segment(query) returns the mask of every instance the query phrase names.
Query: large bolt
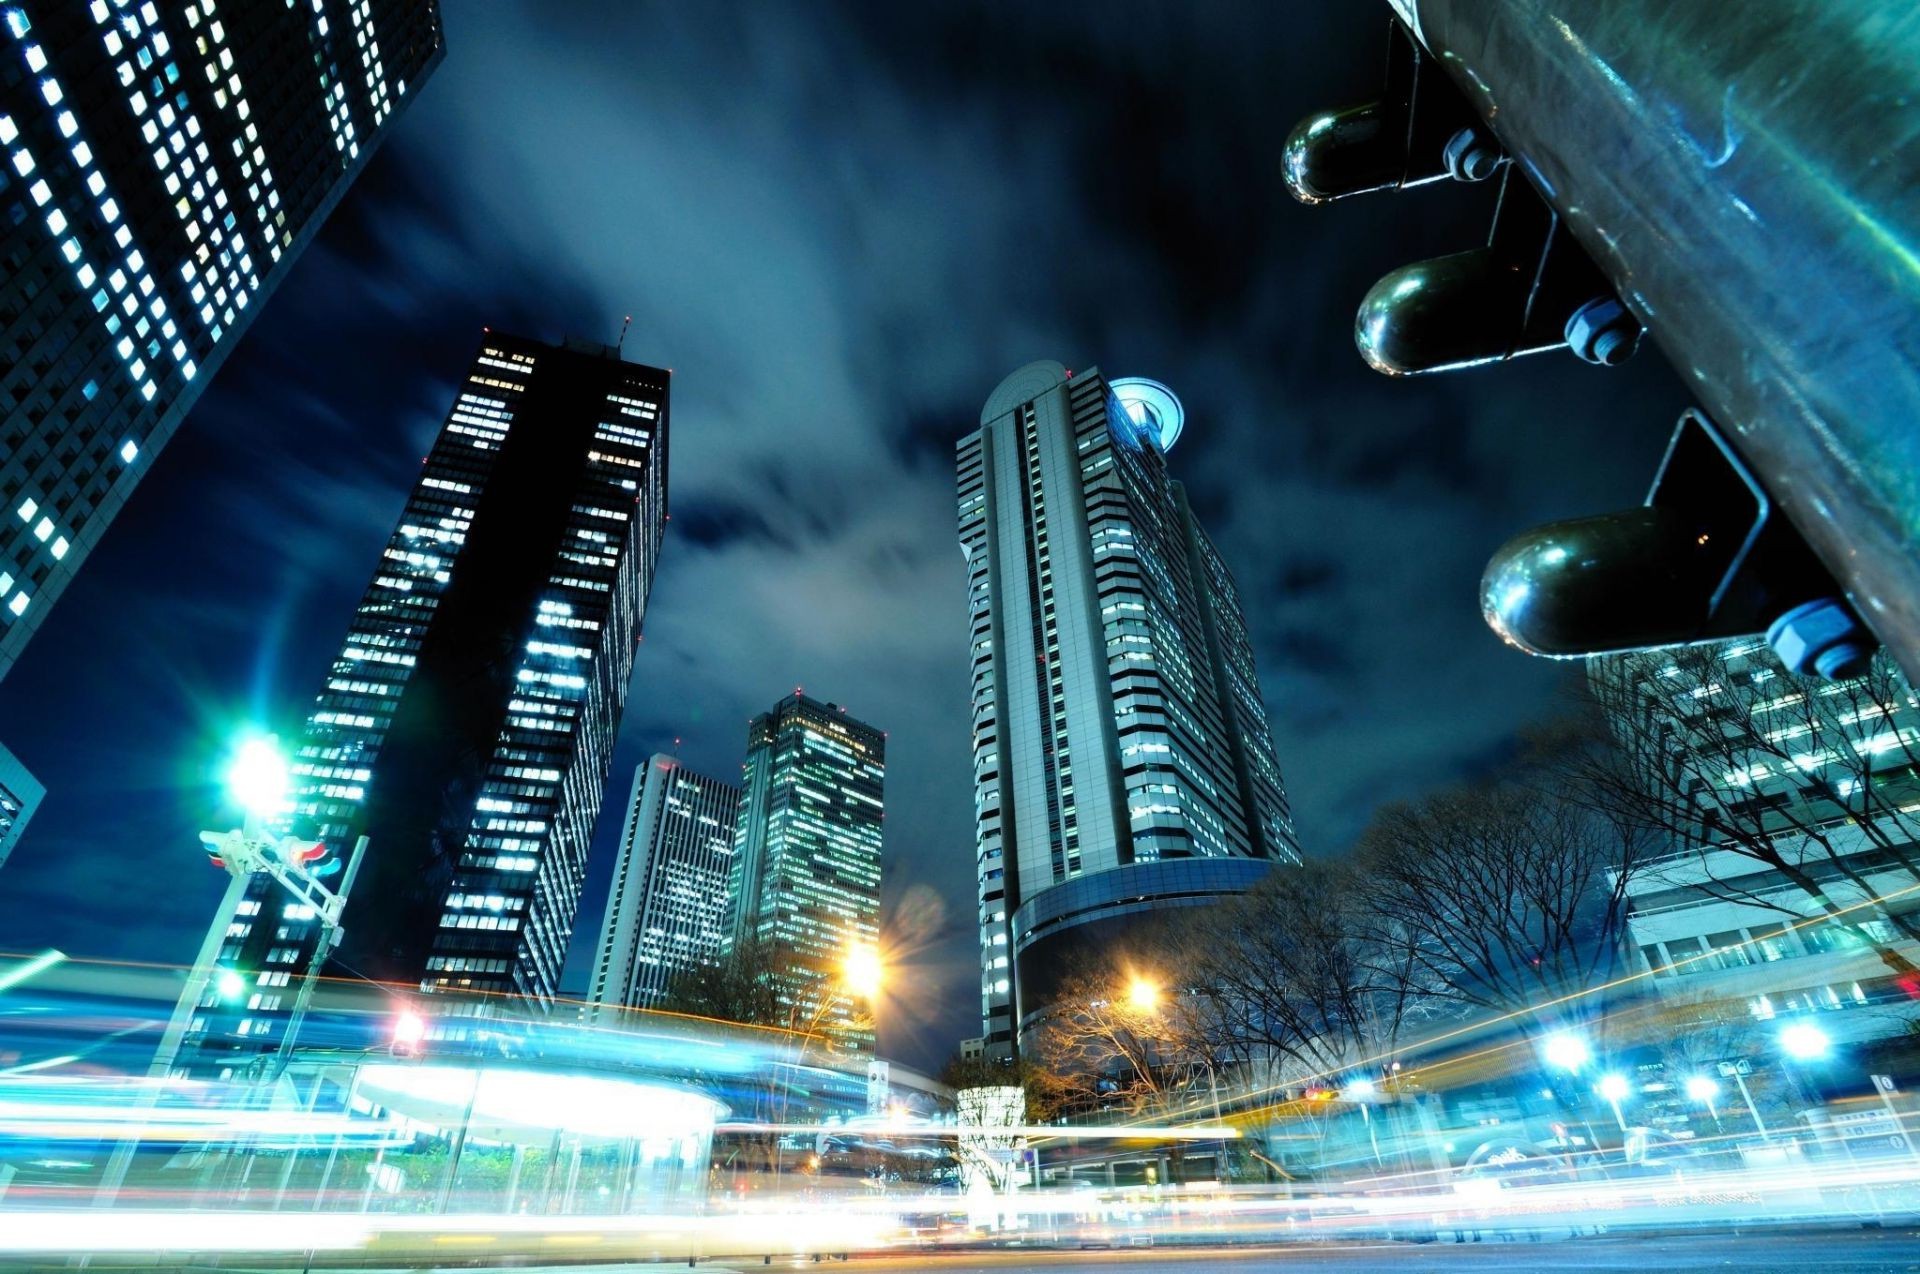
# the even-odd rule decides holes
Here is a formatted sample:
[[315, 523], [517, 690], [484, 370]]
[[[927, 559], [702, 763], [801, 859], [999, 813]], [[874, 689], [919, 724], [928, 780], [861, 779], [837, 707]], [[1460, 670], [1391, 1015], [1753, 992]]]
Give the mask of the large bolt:
[[1788, 670], [1803, 674], [1811, 672], [1830, 682], [1865, 675], [1877, 643], [1842, 600], [1829, 597], [1801, 604], [1780, 615], [1768, 628], [1767, 640]]
[[1638, 321], [1617, 298], [1607, 296], [1590, 300], [1574, 311], [1565, 325], [1564, 334], [1571, 352], [1583, 360], [1600, 366], [1613, 366], [1621, 364], [1634, 353], [1643, 330]]
[[1459, 130], [1448, 141], [1443, 150], [1443, 159], [1448, 172], [1456, 181], [1477, 182], [1490, 178], [1507, 159], [1497, 141], [1482, 128], [1470, 126]]

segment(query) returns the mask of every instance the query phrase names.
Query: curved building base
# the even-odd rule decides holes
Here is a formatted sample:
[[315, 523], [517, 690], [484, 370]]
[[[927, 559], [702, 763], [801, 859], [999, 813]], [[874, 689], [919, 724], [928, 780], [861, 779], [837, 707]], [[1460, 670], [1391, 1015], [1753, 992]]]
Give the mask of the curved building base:
[[1052, 1008], [1063, 981], [1075, 970], [1119, 946], [1151, 920], [1177, 909], [1212, 905], [1247, 891], [1276, 866], [1275, 860], [1230, 857], [1169, 859], [1128, 865], [1085, 875], [1050, 887], [1030, 897], [1013, 915], [1014, 953], [1020, 1033], [1022, 1037]]

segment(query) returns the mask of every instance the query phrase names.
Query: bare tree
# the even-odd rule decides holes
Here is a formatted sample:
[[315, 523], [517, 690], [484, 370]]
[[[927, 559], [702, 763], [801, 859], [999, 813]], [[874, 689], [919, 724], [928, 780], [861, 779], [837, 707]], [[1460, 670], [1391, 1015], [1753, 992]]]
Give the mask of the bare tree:
[[1199, 995], [1197, 1025], [1211, 1037], [1215, 1050], [1251, 1073], [1305, 1080], [1335, 1073], [1394, 1052], [1405, 1024], [1427, 1015], [1431, 1007], [1409, 944], [1397, 937], [1371, 909], [1362, 876], [1346, 864], [1316, 861], [1275, 871], [1245, 895], [1203, 913], [1185, 930], [1176, 960], [1188, 971]]
[[1030, 1051], [1037, 1066], [1060, 1081], [1065, 1105], [1086, 1110], [1103, 1109], [1135, 1114], [1168, 1107], [1171, 1093], [1191, 1087], [1217, 1064], [1203, 1020], [1207, 1002], [1170, 975], [1165, 963], [1118, 956], [1086, 964], [1062, 979], [1048, 1016], [1038, 1025]]
[[[1745, 648], [1724, 643], [1594, 661], [1589, 680], [1590, 699], [1612, 733], [1614, 749], [1589, 751], [1578, 777], [1579, 787], [1600, 807], [1664, 836], [1675, 851], [1688, 854], [1686, 880], [1706, 895], [1779, 911], [1787, 920], [1821, 914], [1874, 949], [1894, 973], [1911, 974], [1915, 965], [1891, 944], [1897, 939], [1920, 940], [1920, 921], [1910, 908], [1887, 905], [1868, 876], [1892, 870], [1920, 889], [1920, 740], [1913, 694], [1883, 654], [1860, 679], [1832, 684], [1786, 675], [1764, 657], [1749, 660]], [[1713, 850], [1724, 850], [1753, 864], [1730, 871], [1712, 869]], [[1807, 903], [1787, 905], [1777, 897], [1783, 886], [1798, 891]], [[1853, 886], [1847, 901], [1833, 896], [1836, 881]]]
[[1609, 984], [1618, 966], [1626, 908], [1626, 886], [1649, 842], [1642, 829], [1606, 818], [1565, 798], [1546, 783], [1511, 781], [1442, 791], [1421, 801], [1384, 807], [1362, 838], [1353, 863], [1363, 882], [1378, 944], [1408, 964], [1397, 976], [1418, 984], [1427, 994], [1466, 1009], [1512, 1016], [1521, 1030], [1596, 1013], [1600, 1006], [1581, 995]]

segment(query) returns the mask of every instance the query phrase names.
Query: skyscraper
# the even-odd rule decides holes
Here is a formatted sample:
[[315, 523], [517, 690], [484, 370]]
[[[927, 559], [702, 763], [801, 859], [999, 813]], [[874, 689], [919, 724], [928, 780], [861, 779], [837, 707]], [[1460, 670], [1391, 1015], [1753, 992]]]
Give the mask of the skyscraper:
[[1831, 682], [1790, 674], [1763, 641], [1750, 639], [1593, 657], [1588, 662], [1589, 689], [1611, 727], [1613, 768], [1605, 774], [1607, 796], [1660, 836], [1654, 847], [1629, 865], [1623, 882], [1630, 961], [1656, 994], [1691, 1006], [1718, 1001], [1761, 1022], [1814, 1013], [1835, 1039], [1854, 1043], [1906, 1033], [1920, 1016], [1913, 970], [1920, 956], [1920, 725], [1920, 700], [1884, 654], [1860, 678]]
[[[345, 936], [333, 959], [339, 972], [426, 989], [469, 988], [551, 1003], [566, 955], [667, 511], [668, 372], [622, 361], [613, 348], [571, 340], [561, 347], [488, 332], [426, 461], [317, 700], [295, 763], [294, 828], [341, 856], [362, 833], [371, 844], [343, 916]], [[246, 899], [221, 958], [263, 988], [221, 1019], [210, 1004], [206, 1033], [249, 1043], [277, 1030], [278, 987], [305, 966], [317, 937], [312, 916], [263, 876]]]
[[870, 1035], [849, 1023], [854, 1009], [833, 985], [849, 948], [877, 944], [884, 806], [885, 734], [852, 718], [836, 704], [818, 702], [797, 691], [751, 722], [732, 874], [733, 940], [767, 942], [802, 970], [787, 979], [781, 993], [805, 1022], [818, 1014], [838, 1027], [849, 1046], [871, 1045]]
[[0, 173], [0, 291], [0, 510], [0, 676], [4, 674], [200, 393], [392, 126], [397, 113], [443, 56], [438, 11], [434, 0], [338, 0], [293, 5], [204, 0], [14, 0], [0, 9], [6, 31], [0, 39]]
[[636, 770], [588, 996], [596, 1014], [622, 1006], [648, 1008], [658, 1005], [674, 975], [720, 957], [728, 939], [730, 874], [740, 796], [739, 787], [686, 770], [674, 757], [657, 754]]
[[1167, 469], [1166, 455], [1184, 426], [1184, 410], [1166, 386], [1144, 379], [1107, 380], [1096, 368], [1074, 375], [1057, 362], [1041, 361], [1008, 375], [985, 404], [979, 429], [958, 444], [959, 533], [969, 572], [975, 797], [984, 1033], [988, 1053], [1005, 1056], [1046, 1007], [1060, 975], [1079, 952], [1112, 942], [1145, 915], [1210, 902], [1248, 888], [1276, 862], [1298, 862], [1298, 851], [1243, 613], [1231, 575]]

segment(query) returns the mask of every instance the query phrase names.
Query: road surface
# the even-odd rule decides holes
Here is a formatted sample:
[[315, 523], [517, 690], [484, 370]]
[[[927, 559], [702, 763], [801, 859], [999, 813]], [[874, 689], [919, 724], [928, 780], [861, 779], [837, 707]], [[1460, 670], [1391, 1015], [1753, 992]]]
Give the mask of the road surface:
[[[1122, 1269], [1129, 1274], [1403, 1274], [1618, 1274], [1687, 1274], [1692, 1271], [1755, 1274], [1920, 1274], [1920, 1230], [1870, 1229], [1855, 1226], [1794, 1232], [1728, 1233], [1586, 1237], [1556, 1241], [1425, 1244], [1378, 1242], [1314, 1242], [1272, 1248], [959, 1252], [863, 1257], [817, 1264], [803, 1258], [775, 1259], [771, 1269], [837, 1271], [844, 1274], [1061, 1274]], [[574, 1266], [515, 1265], [516, 1274], [569, 1270], [602, 1274], [664, 1274], [689, 1268], [683, 1263], [587, 1263]], [[770, 1268], [757, 1262], [702, 1261], [697, 1268], [707, 1274], [764, 1274]], [[148, 1261], [132, 1266], [97, 1258], [89, 1267], [95, 1271], [151, 1270]], [[0, 1272], [65, 1268], [0, 1262]], [[214, 1266], [168, 1265], [169, 1271], [213, 1273]], [[218, 1274], [243, 1274], [245, 1267], [222, 1265]], [[448, 1268], [487, 1268], [464, 1262]]]

